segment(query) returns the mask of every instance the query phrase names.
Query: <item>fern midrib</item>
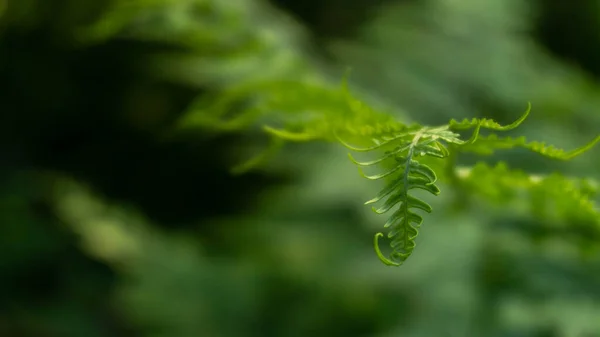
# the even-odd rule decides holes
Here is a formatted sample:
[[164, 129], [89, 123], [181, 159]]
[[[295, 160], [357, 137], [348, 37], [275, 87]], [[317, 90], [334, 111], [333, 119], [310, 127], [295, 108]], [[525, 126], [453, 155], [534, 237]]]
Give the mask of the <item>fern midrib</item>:
[[[408, 192], [409, 190], [408, 181], [410, 170], [410, 165], [412, 158], [414, 154], [414, 150], [418, 143], [420, 139], [428, 128], [423, 128], [416, 133], [412, 141], [407, 153], [407, 157], [403, 177], [403, 182], [404, 204], [400, 206], [404, 208], [404, 226], [407, 227], [411, 226], [410, 223], [408, 201]], [[407, 252], [410, 242], [410, 231], [405, 227], [404, 234], [404, 248]]]

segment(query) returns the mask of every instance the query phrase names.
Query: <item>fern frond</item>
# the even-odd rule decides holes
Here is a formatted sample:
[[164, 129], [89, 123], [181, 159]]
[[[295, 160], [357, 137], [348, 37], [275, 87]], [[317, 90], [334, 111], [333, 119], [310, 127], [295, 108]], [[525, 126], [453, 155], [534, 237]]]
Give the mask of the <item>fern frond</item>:
[[483, 155], [490, 155], [497, 149], [525, 148], [549, 158], [561, 160], [569, 160], [579, 155], [592, 148], [596, 143], [600, 142], [600, 135], [586, 144], [570, 151], [566, 151], [544, 143], [535, 141], [528, 142], [524, 136], [515, 138], [511, 137], [500, 137], [495, 134], [484, 136], [479, 135], [479, 129], [484, 128], [497, 131], [506, 131], [511, 130], [517, 127], [526, 119], [530, 112], [531, 108], [530, 102], [525, 113], [514, 122], [508, 125], [503, 126], [490, 119], [480, 119], [474, 118], [470, 120], [464, 119], [461, 123], [453, 119], [448, 123], [449, 129], [460, 130], [464, 130], [476, 127], [475, 131], [469, 141], [462, 144], [458, 143], [460, 151], [473, 152]]
[[349, 155], [352, 161], [359, 166], [373, 166], [389, 159], [395, 159], [395, 166], [390, 170], [380, 174], [369, 176], [364, 174], [359, 167], [360, 174], [367, 179], [374, 180], [384, 179], [390, 177], [389, 181], [377, 196], [364, 204], [371, 204], [376, 203], [385, 199], [384, 204], [379, 208], [372, 207], [374, 212], [380, 214], [386, 213], [399, 204], [398, 208], [388, 219], [383, 228], [390, 228], [387, 237], [391, 239], [391, 245], [392, 251], [389, 258], [383, 256], [377, 240], [384, 235], [378, 232], [374, 239], [374, 248], [381, 261], [387, 265], [399, 266], [411, 255], [416, 245], [415, 240], [418, 235], [418, 229], [424, 221], [422, 217], [413, 210], [420, 210], [429, 213], [433, 210], [428, 203], [412, 195], [410, 191], [416, 189], [424, 190], [434, 195], [438, 195], [440, 191], [436, 185], [437, 177], [434, 171], [428, 166], [419, 162], [415, 159], [421, 156], [442, 158], [448, 155], [448, 150], [439, 140], [452, 141], [458, 141], [457, 135], [443, 128], [435, 128], [421, 127], [417, 129], [413, 126], [411, 131], [388, 135], [383, 135], [379, 138], [374, 140], [375, 145], [365, 148], [358, 148], [350, 145], [340, 140], [349, 150], [364, 152], [375, 151], [385, 146], [395, 146], [394, 148], [386, 152], [378, 159], [366, 162], [359, 162]]
[[512, 123], [504, 126], [499, 124], [491, 119], [481, 119], [473, 118], [470, 120], [464, 119], [460, 122], [454, 119], [450, 120], [449, 125], [450, 128], [456, 130], [464, 130], [479, 126], [488, 129], [498, 131], [506, 131], [514, 129], [520, 125], [528, 116], [531, 110], [531, 105], [532, 104], [528, 103], [528, 107], [521, 117], [520, 117]]
[[[432, 212], [431, 206], [414, 195], [414, 190], [419, 189], [436, 196], [441, 192], [436, 183], [438, 178], [433, 168], [452, 173], [453, 160], [439, 165], [434, 159], [450, 157], [450, 151], [468, 151], [491, 155], [496, 149], [525, 148], [550, 158], [567, 160], [588, 150], [600, 141], [600, 136], [589, 143], [577, 149], [566, 151], [538, 142], [527, 142], [525, 138], [500, 137], [496, 134], [480, 135], [480, 130], [507, 131], [516, 128], [529, 116], [530, 104], [524, 114], [511, 124], [502, 125], [490, 119], [452, 120], [446, 125], [431, 127], [414, 124], [407, 125], [396, 120], [392, 115], [376, 111], [352, 95], [344, 79], [341, 90], [336, 90], [320, 84], [285, 81], [248, 84], [231, 90], [214, 103], [209, 115], [196, 107], [195, 112], [188, 115], [187, 126], [197, 123], [226, 130], [246, 127], [257, 122], [262, 124], [262, 130], [276, 140], [270, 149], [239, 167], [236, 171], [246, 170], [256, 165], [280, 148], [284, 142], [331, 141], [337, 141], [353, 152], [376, 155], [370, 160], [356, 160], [350, 152], [349, 157], [364, 178], [371, 180], [383, 180], [387, 183], [378, 194], [364, 204], [383, 203], [378, 207], [371, 208], [378, 214], [391, 213], [383, 227], [389, 229], [387, 235], [392, 250], [388, 257], [381, 252], [378, 240], [385, 234], [377, 233], [374, 238], [374, 248], [381, 261], [387, 265], [399, 266], [409, 258], [416, 246], [416, 240], [424, 218], [418, 212]], [[503, 173], [501, 166], [494, 170], [503, 181], [495, 186], [506, 184], [506, 194], [519, 185], [527, 191], [534, 191], [533, 186], [526, 175], [521, 176], [515, 172]], [[581, 205], [572, 204], [571, 208], [590, 213], [590, 206], [584, 202], [592, 192], [581, 193]], [[369, 168], [375, 166], [385, 168], [382, 172], [370, 175], [363, 173], [363, 168]], [[484, 179], [489, 179], [485, 170], [478, 166], [473, 171]], [[470, 137], [465, 141], [457, 131], [472, 130]], [[490, 184], [479, 184], [472, 182], [483, 191], [490, 188]], [[499, 200], [509, 200], [513, 197], [504, 195]], [[571, 195], [571, 199], [576, 200], [578, 195]], [[550, 178], [544, 186], [552, 184]]]
[[[511, 169], [503, 161], [494, 166], [490, 166], [484, 163], [479, 163], [471, 168], [458, 169], [457, 176], [462, 187], [469, 195], [481, 197], [492, 200], [495, 205], [515, 201], [523, 205], [529, 204], [529, 211], [545, 222], [543, 224], [547, 233], [556, 233], [564, 237], [578, 237], [580, 241], [597, 242], [600, 238], [600, 209], [591, 198], [597, 190], [593, 183], [585, 179], [568, 178], [557, 173], [545, 176], [528, 174], [520, 170]], [[528, 198], [528, 203], [521, 202], [523, 197]], [[561, 229], [557, 224], [569, 224]]]
[[[398, 208], [389, 218], [384, 227], [389, 229], [388, 238], [392, 239], [391, 245], [392, 251], [389, 258], [383, 255], [377, 241], [383, 234], [378, 232], [374, 239], [375, 250], [381, 261], [387, 265], [401, 265], [412, 253], [416, 245], [415, 240], [423, 220], [422, 216], [414, 212], [413, 208], [431, 213], [431, 207], [426, 202], [411, 195], [409, 191], [413, 189], [423, 189], [436, 196], [441, 192], [435, 184], [437, 177], [433, 169], [418, 160], [419, 157], [445, 158], [451, 154], [444, 144], [452, 145], [452, 150], [479, 152], [483, 154], [490, 153], [499, 148], [522, 147], [554, 159], [568, 160], [588, 150], [600, 140], [600, 136], [584, 146], [568, 152], [539, 142], [527, 142], [524, 137], [514, 138], [509, 137], [501, 138], [494, 134], [487, 136], [481, 136], [479, 131], [483, 128], [498, 131], [506, 131], [518, 127], [529, 115], [531, 104], [525, 113], [514, 122], [508, 125], [501, 125], [490, 119], [475, 119], [459, 122], [452, 120], [446, 125], [434, 128], [414, 124], [410, 126], [400, 125], [393, 131], [387, 132], [383, 131], [378, 135], [370, 137], [370, 145], [361, 147], [353, 146], [338, 137], [341, 144], [355, 152], [384, 152], [375, 159], [367, 161], [358, 161], [349, 153], [350, 160], [359, 167], [359, 173], [364, 177], [371, 180], [389, 179], [388, 183], [377, 196], [365, 203], [370, 204], [385, 200], [383, 206], [372, 209], [379, 214], [386, 213], [399, 204]], [[513, 190], [520, 183], [527, 190], [532, 191], [533, 183], [525, 173], [514, 173], [509, 179], [506, 174], [497, 176]], [[584, 193], [572, 192], [571, 198], [580, 202], [579, 206], [574, 204], [570, 207], [591, 214], [594, 210], [586, 200]], [[365, 175], [360, 167], [382, 165], [393, 159], [395, 164], [386, 171], [375, 175]], [[452, 130], [475, 129], [468, 140], [463, 140]], [[350, 104], [364, 109], [362, 104], [347, 94]], [[551, 186], [560, 182], [547, 179], [543, 186]], [[483, 169], [478, 165], [476, 173], [485, 176]], [[504, 195], [499, 200], [509, 200], [513, 197]], [[490, 183], [480, 187], [483, 191], [488, 186], [497, 186]], [[561, 187], [571, 191], [575, 191], [562, 183]], [[498, 166], [495, 170], [502, 170], [504, 166]]]
[[264, 125], [263, 130], [268, 133], [279, 139], [297, 142], [304, 142], [314, 140], [320, 138], [316, 135], [304, 132], [295, 132], [284, 130], [278, 129]]
[[234, 175], [239, 175], [245, 173], [264, 162], [277, 153], [281, 148], [284, 144], [284, 139], [277, 137], [271, 137], [270, 143], [268, 147], [258, 154], [251, 158], [245, 162], [234, 167], [229, 171]]
[[498, 149], [524, 148], [540, 154], [549, 158], [561, 160], [569, 160], [591, 149], [596, 143], [600, 142], [600, 135], [581, 147], [568, 151], [566, 151], [544, 143], [535, 141], [528, 142], [524, 136], [515, 138], [509, 137], [500, 137], [496, 134], [492, 134], [487, 136], [479, 136], [474, 143], [459, 147], [461, 151], [474, 152], [483, 155], [489, 155]]

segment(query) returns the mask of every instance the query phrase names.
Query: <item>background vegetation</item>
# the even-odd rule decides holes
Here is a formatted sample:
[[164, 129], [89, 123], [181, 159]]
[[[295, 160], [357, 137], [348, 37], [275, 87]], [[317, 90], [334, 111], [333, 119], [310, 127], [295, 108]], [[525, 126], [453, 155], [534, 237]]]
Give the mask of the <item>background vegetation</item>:
[[[196, 127], [189, 114], [231, 87], [257, 80], [308, 80], [336, 86], [347, 67], [353, 67], [351, 86], [370, 104], [389, 108], [399, 120], [442, 125], [451, 118], [490, 117], [502, 123], [514, 120], [531, 100], [534, 110], [518, 133], [570, 149], [589, 141], [600, 131], [600, 2], [595, 0], [566, 1], [544, 0], [270, 0], [0, 0], [0, 337], [72, 337], [379, 336], [499, 336], [573, 337], [600, 336], [600, 257], [578, 254], [582, 244], [567, 239], [582, 228], [577, 213], [556, 217], [551, 203], [532, 206], [524, 196], [487, 186], [485, 192], [507, 203], [494, 203], [463, 197], [481, 187], [476, 185], [459, 190], [441, 184], [443, 194], [431, 201], [436, 210], [421, 229], [416, 252], [402, 268], [388, 268], [378, 261], [372, 250], [372, 235], [382, 227], [382, 219], [361, 204], [379, 188], [361, 179], [340, 146], [316, 143], [289, 146], [266, 165], [242, 175], [231, 175], [229, 169], [253, 155], [268, 140], [255, 130], [225, 132]], [[570, 162], [554, 162], [516, 150], [483, 159], [492, 164], [502, 159], [512, 167], [536, 174], [561, 173], [599, 180], [598, 148]], [[461, 164], [473, 164], [477, 158], [464, 157]]]

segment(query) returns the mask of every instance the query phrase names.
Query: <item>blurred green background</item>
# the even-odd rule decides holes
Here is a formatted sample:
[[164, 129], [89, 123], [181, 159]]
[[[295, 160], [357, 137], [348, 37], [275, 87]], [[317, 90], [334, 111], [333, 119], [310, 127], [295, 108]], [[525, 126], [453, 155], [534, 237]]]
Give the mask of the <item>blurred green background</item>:
[[[289, 146], [271, 162], [242, 176], [230, 175], [229, 169], [255, 152], [266, 140], [257, 131], [221, 133], [208, 128], [171, 132], [191, 106], [234, 85], [262, 79], [316, 80], [337, 85], [347, 67], [352, 67], [351, 85], [371, 104], [391, 107], [399, 120], [442, 125], [451, 118], [488, 117], [503, 123], [514, 120], [531, 100], [534, 110], [518, 133], [569, 149], [591, 140], [600, 131], [600, 1], [513, 0], [0, 0], [0, 337], [222, 337], [237, 336], [510, 337], [600, 337], [600, 257], [582, 258], [558, 237], [543, 243], [535, 241], [537, 224], [568, 228], [579, 219], [544, 217], [524, 206], [518, 197], [508, 205], [463, 200], [448, 185], [432, 203], [435, 210], [422, 227], [414, 255], [401, 268], [388, 268], [378, 261], [372, 249], [372, 237], [384, 222], [363, 205], [379, 188], [360, 178], [340, 146], [315, 143]], [[485, 161], [505, 160], [513, 167], [540, 174], [554, 172], [600, 179], [598, 148], [570, 162], [552, 162], [524, 152], [508, 151]], [[463, 164], [473, 164], [477, 158], [466, 157]]]

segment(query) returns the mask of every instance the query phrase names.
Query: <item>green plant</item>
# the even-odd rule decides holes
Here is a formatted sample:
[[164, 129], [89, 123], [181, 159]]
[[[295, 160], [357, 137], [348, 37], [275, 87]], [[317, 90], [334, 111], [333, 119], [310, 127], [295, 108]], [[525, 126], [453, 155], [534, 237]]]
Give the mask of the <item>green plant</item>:
[[[567, 151], [539, 142], [529, 142], [523, 137], [503, 137], [495, 133], [481, 134], [482, 130], [503, 132], [515, 129], [528, 117], [531, 105], [520, 118], [508, 125], [501, 125], [490, 119], [451, 120], [446, 124], [434, 127], [417, 124], [406, 125], [394, 119], [392, 115], [374, 110], [351, 95], [344, 80], [342, 90], [335, 90], [316, 84], [280, 81], [257, 84], [224, 92], [216, 101], [202, 107], [197, 106], [181, 123], [186, 126], [199, 125], [228, 130], [246, 128], [258, 121], [263, 124], [262, 130], [271, 136], [273, 146], [234, 170], [237, 174], [250, 169], [273, 154], [286, 142], [301, 142], [318, 140], [339, 142], [351, 151], [374, 154], [374, 160], [358, 161], [350, 154], [350, 160], [359, 167], [360, 175], [371, 180], [385, 180], [386, 184], [379, 194], [365, 203], [372, 204], [383, 201], [383, 205], [372, 210], [378, 214], [386, 214], [399, 204], [383, 226], [389, 229], [387, 236], [391, 241], [391, 254], [387, 258], [381, 251], [377, 240], [385, 235], [377, 232], [374, 238], [374, 248], [381, 261], [387, 265], [399, 266], [412, 254], [423, 218], [416, 210], [429, 213], [433, 210], [429, 203], [414, 195], [413, 190], [418, 189], [437, 195], [441, 192], [436, 184], [440, 172], [466, 189], [469, 182], [476, 181], [478, 185], [473, 190], [494, 188], [556, 191], [556, 201], [565, 205], [565, 210], [586, 215], [594, 224], [593, 231], [600, 232], [600, 215], [587, 194], [576, 189], [566, 177], [556, 174], [549, 178], [533, 178], [518, 171], [509, 170], [504, 163], [492, 169], [481, 163], [464, 175], [466, 168], [454, 168], [455, 156], [464, 151], [488, 156], [498, 150], [520, 147], [552, 159], [568, 160], [588, 150], [600, 141], [600, 135], [582, 147]], [[361, 167], [381, 167], [385, 172], [375, 175], [365, 175]], [[223, 119], [236, 103], [246, 106], [232, 118]], [[460, 135], [465, 131], [472, 131], [470, 135]]]
[[[453, 120], [436, 127], [404, 123], [398, 120], [398, 114], [371, 108], [351, 95], [345, 83], [342, 90], [330, 87], [300, 48], [303, 35], [282, 21], [275, 26], [263, 24], [277, 17], [260, 2], [239, 1], [233, 2], [188, 0], [175, 6], [164, 0], [137, 0], [124, 6], [118, 1], [112, 11], [82, 35], [93, 41], [124, 32], [131, 38], [166, 41], [188, 48], [195, 55], [199, 55], [203, 78], [200, 82], [210, 84], [216, 95], [201, 97], [179, 123], [184, 127], [201, 127], [227, 131], [248, 129], [258, 124], [271, 139], [271, 144], [265, 151], [232, 169], [233, 173], [240, 174], [262, 163], [282, 149], [286, 142], [328, 141], [342, 144], [352, 151], [364, 153], [375, 158], [369, 161], [359, 161], [350, 156], [364, 177], [371, 180], [385, 180], [386, 186], [368, 204], [383, 202], [382, 207], [372, 209], [379, 214], [387, 213], [400, 204], [383, 226], [389, 230], [392, 250], [390, 257], [385, 257], [377, 242], [385, 234], [377, 233], [374, 239], [375, 250], [382, 261], [389, 265], [401, 265], [415, 249], [415, 239], [423, 219], [415, 210], [431, 212], [431, 206], [412, 190], [422, 190], [434, 195], [439, 194], [438, 180], [452, 185], [453, 190], [465, 197], [478, 195], [496, 203], [505, 203], [524, 191], [530, 196], [533, 212], [575, 221], [573, 227], [585, 228], [584, 233], [600, 233], [600, 215], [592, 200], [595, 190], [581, 180], [556, 174], [545, 176], [533, 175], [509, 168], [504, 162], [493, 167], [481, 162], [472, 167], [455, 167], [459, 153], [490, 155], [501, 149], [523, 148], [552, 159], [568, 160], [588, 150], [600, 140], [600, 135], [579, 149], [566, 151], [535, 141], [529, 142], [523, 137], [502, 137], [496, 133], [515, 129], [529, 116], [529, 109], [513, 123], [503, 126], [490, 119]], [[179, 76], [189, 81], [190, 64], [185, 58], [171, 57], [169, 68], [179, 69]], [[385, 173], [365, 176], [361, 168], [380, 167]], [[243, 42], [231, 44], [232, 36], [238, 36]], [[146, 17], [132, 26], [132, 17]], [[490, 130], [490, 134], [481, 134], [482, 130]]]

